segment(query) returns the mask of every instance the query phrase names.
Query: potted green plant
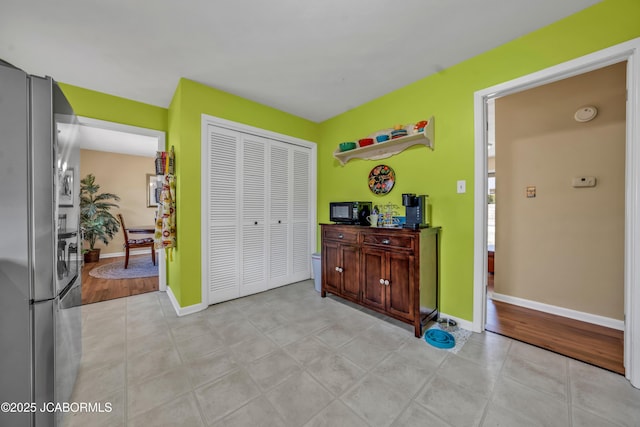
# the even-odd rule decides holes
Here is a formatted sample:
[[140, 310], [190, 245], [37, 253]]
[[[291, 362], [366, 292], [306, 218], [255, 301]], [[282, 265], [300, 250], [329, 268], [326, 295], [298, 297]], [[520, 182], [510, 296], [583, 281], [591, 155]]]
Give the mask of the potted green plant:
[[109, 211], [113, 208], [118, 208], [119, 206], [112, 202], [121, 200], [118, 196], [112, 193], [99, 193], [100, 186], [95, 183], [95, 175], [89, 174], [81, 180], [80, 191], [80, 227], [84, 241], [88, 242], [89, 248], [83, 251], [85, 262], [98, 262], [101, 248], [95, 248], [95, 244], [99, 240], [108, 245], [109, 241], [113, 238], [118, 231], [120, 225], [118, 221]]

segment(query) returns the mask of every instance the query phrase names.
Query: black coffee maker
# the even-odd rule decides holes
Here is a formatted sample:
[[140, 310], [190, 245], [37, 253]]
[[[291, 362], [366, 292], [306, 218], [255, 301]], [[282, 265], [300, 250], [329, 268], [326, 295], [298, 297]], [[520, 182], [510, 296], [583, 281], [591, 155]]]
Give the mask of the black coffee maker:
[[427, 214], [426, 209], [428, 208], [425, 195], [417, 195], [410, 193], [402, 194], [402, 203], [406, 210], [406, 223], [402, 226], [405, 228], [419, 229], [428, 226], [427, 222], [425, 220]]

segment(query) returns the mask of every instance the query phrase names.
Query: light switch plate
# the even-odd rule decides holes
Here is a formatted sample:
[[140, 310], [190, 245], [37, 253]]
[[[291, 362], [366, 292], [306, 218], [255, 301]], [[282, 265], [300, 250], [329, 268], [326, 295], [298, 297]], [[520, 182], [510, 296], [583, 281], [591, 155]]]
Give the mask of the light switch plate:
[[466, 191], [466, 180], [458, 180], [457, 183], [457, 193], [462, 194], [464, 194]]

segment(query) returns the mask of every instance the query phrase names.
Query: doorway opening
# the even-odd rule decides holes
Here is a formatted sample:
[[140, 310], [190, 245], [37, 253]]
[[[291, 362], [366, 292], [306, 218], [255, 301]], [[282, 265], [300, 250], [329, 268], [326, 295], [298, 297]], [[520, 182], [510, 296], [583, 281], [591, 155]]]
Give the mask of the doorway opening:
[[[474, 315], [474, 330], [480, 332], [484, 330], [487, 319], [486, 305], [488, 252], [487, 247], [487, 198], [488, 190], [487, 127], [488, 113], [487, 102], [491, 99], [497, 99], [626, 61], [626, 72], [627, 100], [625, 134], [625, 149], [626, 161], [624, 179], [624, 239], [623, 296], [624, 359], [625, 375], [635, 387], [640, 386], [640, 321], [637, 311], [640, 301], [640, 273], [637, 269], [640, 246], [640, 237], [637, 231], [640, 226], [640, 201], [636, 195], [640, 174], [640, 142], [637, 132], [639, 121], [637, 114], [638, 108], [638, 88], [640, 84], [640, 70], [636, 64], [638, 51], [640, 47], [640, 38], [550, 68], [518, 79], [476, 92], [475, 99], [476, 169], [475, 198]], [[496, 274], [499, 274], [500, 238], [498, 232], [496, 246]], [[496, 222], [500, 225], [500, 192], [498, 188]], [[496, 173], [497, 186], [500, 187], [500, 170], [497, 166]], [[526, 184], [522, 190], [522, 198], [526, 197]]]
[[[127, 220], [126, 226], [140, 229], [144, 226], [144, 235], [134, 235], [135, 239], [152, 238], [155, 219], [155, 200], [149, 198], [149, 181], [153, 181], [155, 151], [165, 151], [165, 132], [82, 117], [78, 117], [83, 175], [96, 172], [96, 183], [101, 184], [107, 183], [99, 192], [112, 192], [120, 196], [119, 208], [111, 212], [117, 218], [117, 213], [122, 213]], [[113, 240], [103, 249], [101, 258], [97, 263], [85, 264], [83, 271], [83, 304], [130, 296], [157, 290], [166, 291], [166, 265], [163, 250], [155, 251], [155, 268], [149, 253], [152, 249], [132, 250], [128, 268], [124, 269], [125, 252], [123, 248], [124, 234], [120, 229]]]
[[[624, 200], [626, 61], [496, 99], [487, 106], [494, 109], [494, 138], [489, 140], [488, 214], [488, 240], [489, 262], [494, 261], [494, 272], [488, 276], [488, 301], [486, 329], [532, 344], [623, 374], [624, 262]], [[600, 113], [583, 119], [581, 114], [587, 109]], [[502, 221], [495, 222], [496, 214]]]

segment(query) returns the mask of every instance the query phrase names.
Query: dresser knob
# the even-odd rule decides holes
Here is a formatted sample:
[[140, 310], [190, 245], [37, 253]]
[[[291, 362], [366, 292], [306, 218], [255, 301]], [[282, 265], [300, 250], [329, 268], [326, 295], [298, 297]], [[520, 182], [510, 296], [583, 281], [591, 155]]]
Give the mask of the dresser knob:
[[383, 239], [382, 242], [383, 244], [388, 245], [391, 243], [389, 239]]
[[344, 236], [341, 232], [338, 236], [338, 238], [343, 239]]

